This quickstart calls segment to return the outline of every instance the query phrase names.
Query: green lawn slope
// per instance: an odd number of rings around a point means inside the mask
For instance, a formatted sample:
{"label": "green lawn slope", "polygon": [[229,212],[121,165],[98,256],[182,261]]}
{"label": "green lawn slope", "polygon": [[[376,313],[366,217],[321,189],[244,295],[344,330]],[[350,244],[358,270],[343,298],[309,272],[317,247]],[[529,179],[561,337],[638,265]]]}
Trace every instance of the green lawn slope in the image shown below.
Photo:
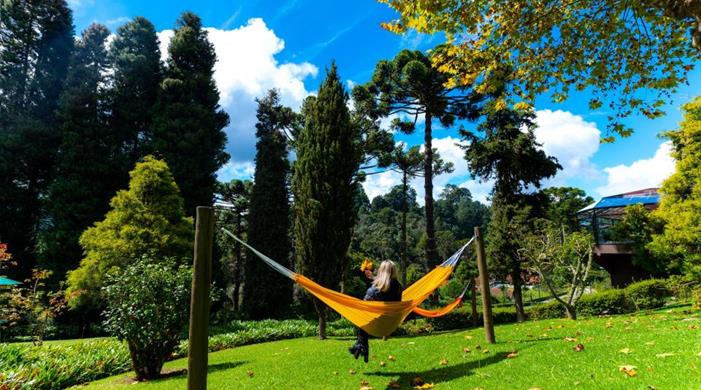
{"label": "green lawn slope", "polygon": [[[209,354],[209,389],[358,389],[364,386],[380,389],[396,387],[410,389],[418,378],[438,389],[574,389],[701,389],[701,319],[699,313],[683,307],[651,313],[577,320],[544,320],[496,327],[497,345],[489,345],[484,342],[481,329],[444,333],[418,337],[402,337],[371,341],[371,361],[367,364],[353,359],[345,349],[351,344],[351,339],[332,339],[323,341],[308,338],[266,343],[231,349]],[[131,374],[112,377],[88,384],[84,389],[184,389],[186,385],[186,358],[166,363],[170,377],[147,383],[133,383]]]}

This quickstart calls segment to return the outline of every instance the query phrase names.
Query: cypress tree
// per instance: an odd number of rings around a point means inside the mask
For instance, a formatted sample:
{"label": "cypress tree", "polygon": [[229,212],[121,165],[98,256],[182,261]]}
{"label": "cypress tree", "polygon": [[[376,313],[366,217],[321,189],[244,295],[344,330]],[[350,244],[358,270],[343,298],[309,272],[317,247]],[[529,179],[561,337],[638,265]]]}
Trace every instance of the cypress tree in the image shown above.
{"label": "cypress tree", "polygon": [[190,215],[194,213],[196,206],[211,205],[216,187],[216,171],[230,158],[224,150],[226,135],[222,130],[228,123],[228,115],[218,106],[219,94],[213,78],[213,69],[216,59],[214,48],[202,26],[200,17],[187,11],[178,20],[173,37],[168,48],[169,56],[160,94],[150,147],[154,153],[161,155],[168,163],[181,190],[185,201],[185,210]]}
{"label": "cypress tree", "polygon": [[[253,247],[262,249],[268,256],[279,261],[287,267],[291,268],[289,228],[289,192],[288,187],[289,169],[287,141],[283,132],[292,126],[294,119],[292,110],[280,104],[278,93],[271,89],[264,98],[257,101],[258,105],[256,131],[258,139],[256,146],[256,166],[250,204],[248,236],[248,240]],[[245,265],[244,297],[243,303],[245,311],[250,317],[255,319],[276,317],[284,313],[288,309],[292,299],[292,282],[287,278],[269,269],[267,265],[257,260],[255,256],[250,255]]]}
{"label": "cypress tree", "polygon": [[110,33],[104,25],[92,24],[83,33],[76,45],[65,87],[59,102],[58,118],[62,137],[56,162],[54,179],[49,187],[47,203],[48,225],[43,230],[41,259],[45,267],[54,271],[54,277],[61,281],[67,271],[76,267],[83,255],[78,241],[81,233],[104,215],[108,208],[110,199],[121,185],[119,166],[114,163],[122,150],[107,125],[108,108],[106,102],[106,71],[109,66],[105,42]]}
{"label": "cypress tree", "polygon": [[166,162],[147,155],[130,173],[129,189],[121,190],[110,201],[111,208],[102,220],[86,230],[79,239],[85,255],[77,269],[69,272],[67,294],[70,306],[84,308],[101,306],[100,290],[105,284],[108,274],[123,269],[144,257],[154,261],[161,261],[167,258],[175,259],[180,264],[189,264],[192,252],[193,219],[185,216],[182,197]]}
{"label": "cypress tree", "polygon": [[17,278],[27,277],[34,264],[34,254],[38,226],[42,216],[41,196],[45,193],[53,166],[59,135],[55,128],[55,113],[60,92],[65,79],[73,46],[72,14],[64,0],[16,0],[0,2],[0,81],[0,165],[0,239],[10,245],[19,264]]}
{"label": "cypress tree", "polygon": [[142,17],[136,17],[131,21],[118,28],[116,35],[110,46],[109,56],[113,69],[113,75],[111,97],[111,121],[110,126],[119,137],[125,151],[124,156],[124,181],[128,180],[127,172],[139,158],[143,156],[144,142],[151,137],[150,130],[161,79],[161,67],[159,43],[153,23]]}
{"label": "cypress tree", "polygon": [[[298,270],[324,286],[334,289],[338,287],[345,264],[356,212],[354,205],[355,175],[362,157],[362,146],[358,128],[351,124],[347,104],[348,96],[338,76],[336,67],[333,63],[319,90],[318,96],[306,99],[303,109],[305,123],[296,140],[297,159],[295,163],[293,180],[295,252]],[[326,338],[326,306],[320,301],[315,299],[314,304],[319,317],[319,337]]]}

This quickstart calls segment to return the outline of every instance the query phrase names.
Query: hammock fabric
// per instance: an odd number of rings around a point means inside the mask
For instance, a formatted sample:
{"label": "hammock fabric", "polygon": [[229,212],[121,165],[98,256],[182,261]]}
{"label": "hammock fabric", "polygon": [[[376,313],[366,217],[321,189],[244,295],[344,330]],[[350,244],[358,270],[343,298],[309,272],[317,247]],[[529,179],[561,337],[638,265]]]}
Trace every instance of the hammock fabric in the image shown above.
{"label": "hammock fabric", "polygon": [[378,337],[388,336],[399,327],[406,317],[412,312],[425,317],[438,317],[446,314],[454,309],[461,303],[464,292],[450,304],[442,308],[435,310],[422,309],[418,306],[438,288],[444,284],[452,272],[464,250],[472,241],[468,242],[448,259],[403,291],[401,302],[364,301],[324,287],[305,277],[290,270],[271,259],[247,244],[224,228],[224,232],[249,249],[275,270],[290,278],[310,293],[357,326],[373,336]]}

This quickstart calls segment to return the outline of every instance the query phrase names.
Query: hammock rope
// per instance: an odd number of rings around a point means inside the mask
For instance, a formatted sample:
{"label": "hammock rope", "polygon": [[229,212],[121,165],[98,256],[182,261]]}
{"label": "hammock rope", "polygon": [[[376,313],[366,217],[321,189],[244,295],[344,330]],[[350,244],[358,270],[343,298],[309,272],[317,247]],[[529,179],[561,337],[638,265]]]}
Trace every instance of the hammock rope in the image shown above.
{"label": "hammock rope", "polygon": [[452,302],[445,307],[434,310],[423,309],[418,306],[438,288],[444,284],[453,271],[465,249],[473,242],[474,237],[445,261],[403,291],[401,302],[366,301],[323,287],[305,276],[295,273],[249,245],[226,229],[221,228],[225,233],[250,250],[258,257],[273,269],[291,279],[355,325],[364,330],[369,334],[378,337],[383,337],[388,335],[398,328],[407,316],[412,312],[425,317],[437,317],[447,314],[460,305],[467,288]]}

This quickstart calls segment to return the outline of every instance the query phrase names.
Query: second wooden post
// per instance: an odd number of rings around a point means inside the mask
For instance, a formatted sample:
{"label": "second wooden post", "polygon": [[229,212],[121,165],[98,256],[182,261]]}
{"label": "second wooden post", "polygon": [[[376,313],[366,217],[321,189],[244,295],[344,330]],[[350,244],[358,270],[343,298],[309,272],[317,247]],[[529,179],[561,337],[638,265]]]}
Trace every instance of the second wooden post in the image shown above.
{"label": "second wooden post", "polygon": [[493,323],[490,288],[489,283],[489,276],[486,262],[483,239],[481,229],[480,227],[475,227],[474,230],[479,279],[482,300],[483,320],[486,340],[490,343],[495,343],[495,337]]}
{"label": "second wooden post", "polygon": [[212,256],[214,225],[214,212],[212,207],[197,207],[193,269],[190,314],[188,361],[188,376],[187,380],[188,390],[206,390],[207,382],[208,354],[208,326],[210,310],[210,288],[212,268]]}

